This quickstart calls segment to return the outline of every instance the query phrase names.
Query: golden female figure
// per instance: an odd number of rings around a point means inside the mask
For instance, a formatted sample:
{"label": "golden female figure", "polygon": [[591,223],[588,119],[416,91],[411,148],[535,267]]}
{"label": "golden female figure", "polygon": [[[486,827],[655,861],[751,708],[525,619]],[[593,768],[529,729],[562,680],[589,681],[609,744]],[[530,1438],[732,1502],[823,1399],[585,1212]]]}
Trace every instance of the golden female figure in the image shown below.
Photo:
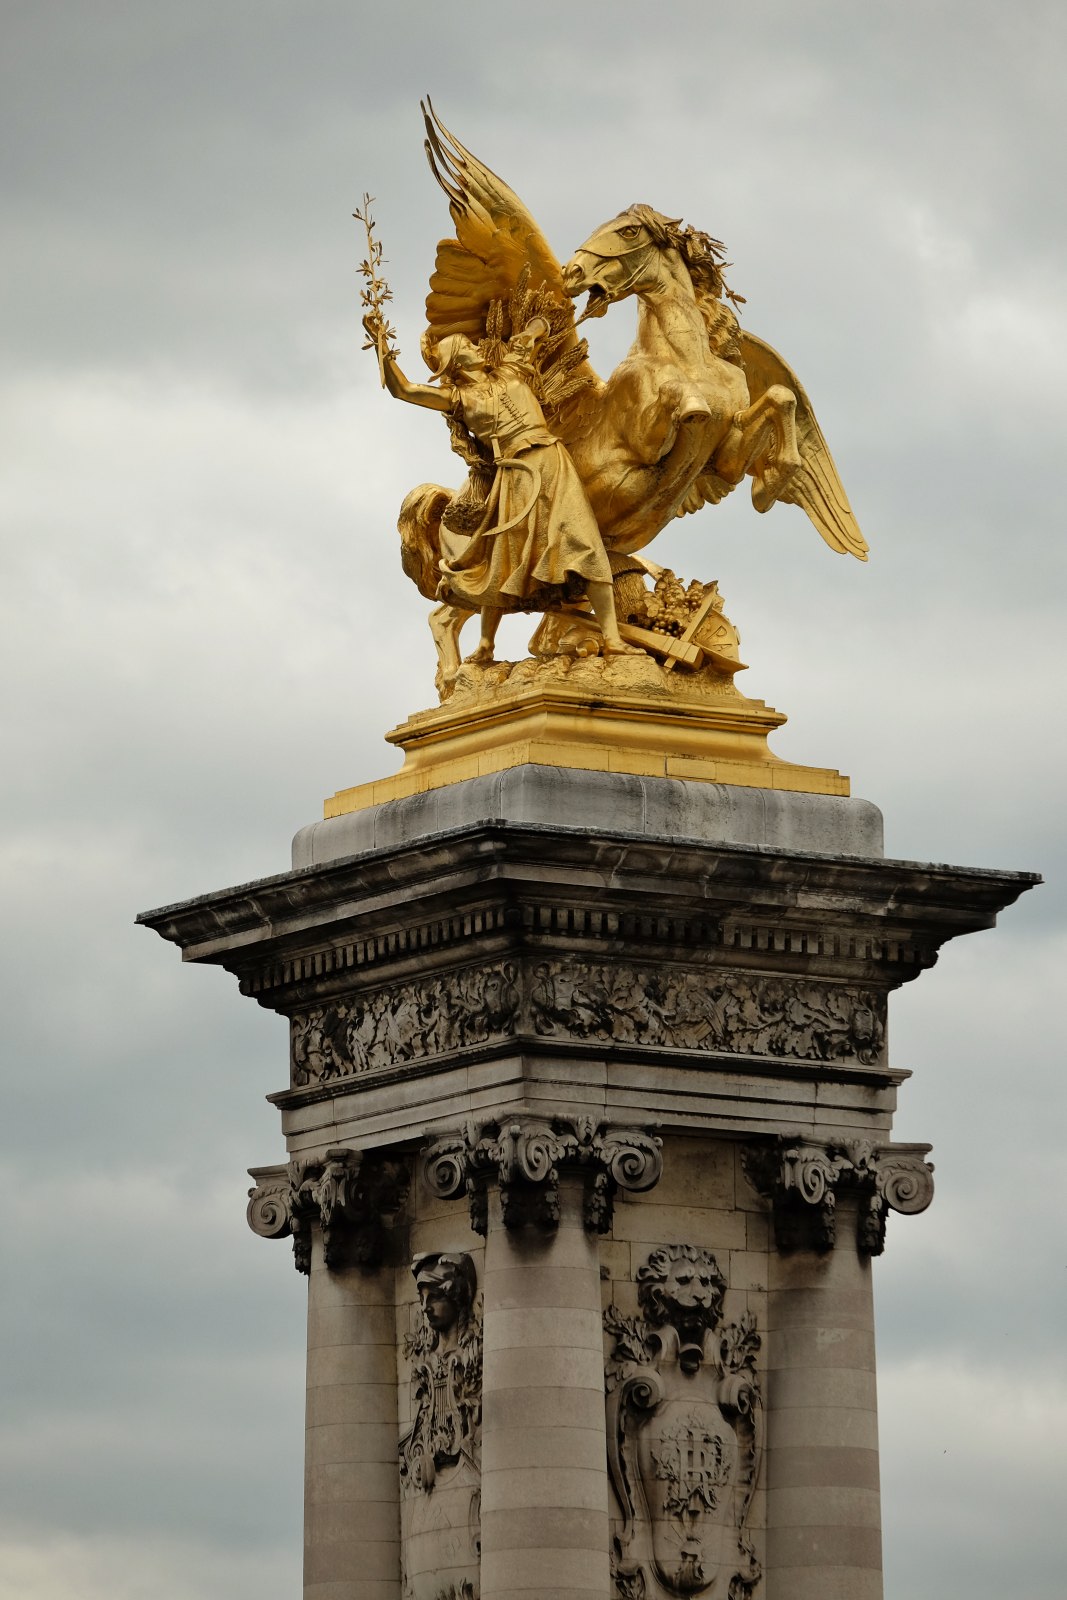
{"label": "golden female figure", "polygon": [[549,430],[540,405],[525,376],[536,343],[548,326],[538,319],[510,342],[500,363],[490,369],[477,346],[464,334],[449,335],[437,347],[437,386],[410,383],[387,349],[381,354],[385,386],[394,397],[447,414],[458,414],[472,436],[492,452],[493,478],[479,525],[468,535],[450,535],[443,526],[438,599],[461,609],[482,612],[482,638],[474,660],[491,661],[496,627],[503,611],[555,610],[586,595],[601,628],[604,654],[636,653],[619,636],[608,558],[587,496],[565,446]]}

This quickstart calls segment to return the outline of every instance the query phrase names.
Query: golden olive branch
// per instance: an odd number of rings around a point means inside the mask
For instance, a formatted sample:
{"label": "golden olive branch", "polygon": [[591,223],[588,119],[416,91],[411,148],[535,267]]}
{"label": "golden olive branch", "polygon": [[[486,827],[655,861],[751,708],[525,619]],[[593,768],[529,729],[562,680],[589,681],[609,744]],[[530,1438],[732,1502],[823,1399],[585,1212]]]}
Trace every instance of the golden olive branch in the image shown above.
{"label": "golden olive branch", "polygon": [[396,330],[386,318],[384,308],[393,297],[392,292],[380,271],[384,259],[380,242],[374,236],[374,221],[371,211],[373,197],[364,192],[362,207],[353,212],[354,217],[363,223],[367,238],[367,254],[359,269],[366,285],[361,291],[361,302],[365,309],[364,326],[369,336],[363,349],[375,349],[378,355],[380,374],[384,383],[384,360],[386,355],[396,358],[399,354]]}

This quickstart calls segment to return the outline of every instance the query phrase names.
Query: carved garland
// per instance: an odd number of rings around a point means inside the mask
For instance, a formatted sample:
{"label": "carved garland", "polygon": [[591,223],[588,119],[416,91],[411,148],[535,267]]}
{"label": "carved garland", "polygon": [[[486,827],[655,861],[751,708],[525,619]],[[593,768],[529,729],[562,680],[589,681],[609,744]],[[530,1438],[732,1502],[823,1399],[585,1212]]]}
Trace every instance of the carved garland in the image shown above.
{"label": "carved garland", "polygon": [[472,1128],[436,1139],[422,1155],[422,1170],[430,1190],[440,1198],[468,1197],[472,1228],[484,1236],[488,1225],[488,1185],[495,1181],[499,1186],[503,1222],[510,1229],[530,1224],[551,1230],[559,1223],[559,1182],[561,1169],[580,1173],[585,1177],[584,1224],[591,1231],[604,1234],[610,1229],[616,1190],[643,1192],[653,1187],[662,1173],[661,1139],[636,1129],[607,1127],[588,1117],[543,1122],[525,1118],[485,1125],[477,1134]]}
{"label": "carved garland", "polygon": [[313,1226],[321,1227],[324,1263],[330,1269],[351,1265],[376,1266],[381,1263],[385,1238],[383,1217],[395,1214],[405,1202],[409,1176],[405,1162],[387,1159],[365,1159],[362,1151],[342,1148],[328,1150],[321,1160],[295,1159],[286,1167],[252,1170],[257,1182],[249,1192],[247,1219],[252,1231],[265,1238],[293,1237],[294,1264],[299,1272],[310,1273]]}
{"label": "carved garland", "polygon": [[836,1211],[838,1194],[850,1190],[859,1197],[857,1241],[860,1250],[872,1256],[883,1253],[888,1209],[912,1215],[927,1209],[934,1195],[933,1165],[925,1160],[929,1145],[878,1145],[863,1140],[824,1144],[782,1137],[776,1144],[747,1147],[744,1153],[745,1170],[756,1189],[772,1200],[776,1242],[779,1250],[809,1249],[828,1251],[836,1243]]}
{"label": "carved garland", "polygon": [[521,1035],[566,1041],[631,1045],[706,1053],[740,1053],[817,1062],[856,1061],[867,1066],[880,1060],[884,1045],[884,998],[855,986],[703,970],[653,969],[624,964],[555,960],[538,962],[525,975],[514,961],[502,961],[375,989],[299,1014],[292,1022],[292,1084],[297,1088],[374,1072]]}

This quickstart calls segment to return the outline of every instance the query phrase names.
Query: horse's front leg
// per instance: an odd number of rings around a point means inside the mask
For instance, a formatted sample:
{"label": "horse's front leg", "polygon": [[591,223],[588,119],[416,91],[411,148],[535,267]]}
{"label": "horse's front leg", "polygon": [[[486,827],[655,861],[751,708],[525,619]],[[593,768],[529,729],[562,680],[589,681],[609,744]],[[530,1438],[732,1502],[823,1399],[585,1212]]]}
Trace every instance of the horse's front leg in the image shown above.
{"label": "horse's front leg", "polygon": [[617,393],[613,397],[612,420],[619,429],[602,471],[608,493],[590,493],[604,539],[610,548],[627,554],[647,544],[677,512],[681,500],[713,450],[727,419],[714,413],[702,395],[692,385],[668,380],[655,387],[645,374],[632,396]]}
{"label": "horse's front leg", "polygon": [[481,629],[478,647],[466,660],[471,663],[484,665],[493,663],[495,656],[495,638],[503,612],[496,608],[484,608],[481,613]]}
{"label": "horse's front leg", "polygon": [[438,666],[435,678],[435,686],[442,700],[451,692],[461,663],[459,647],[459,635],[466,622],[474,613],[470,610],[446,603],[436,607],[429,617],[429,625],[438,656]]}
{"label": "horse's front leg", "polygon": [[716,453],[712,463],[716,474],[736,485],[747,472],[753,477],[752,502],[757,511],[764,512],[777,500],[802,464],[798,449],[795,419],[796,395],[783,385],[773,385],[746,409],[737,414],[726,438]]}

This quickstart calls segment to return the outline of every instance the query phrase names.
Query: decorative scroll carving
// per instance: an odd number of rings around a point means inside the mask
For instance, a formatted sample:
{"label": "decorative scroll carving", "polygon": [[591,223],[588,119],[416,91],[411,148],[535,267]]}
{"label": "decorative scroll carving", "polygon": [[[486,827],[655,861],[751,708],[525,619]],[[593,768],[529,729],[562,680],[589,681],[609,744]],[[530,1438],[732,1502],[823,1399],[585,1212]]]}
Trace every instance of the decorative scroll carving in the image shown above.
{"label": "decorative scroll carving", "polygon": [[603,1233],[610,1229],[614,1197],[619,1188],[640,1193],[654,1186],[662,1171],[661,1140],[637,1129],[608,1127],[588,1117],[543,1122],[526,1118],[485,1125],[478,1133],[472,1128],[436,1139],[423,1154],[423,1171],[429,1187],[440,1198],[469,1197],[472,1228],[483,1235],[487,1229],[487,1186],[494,1180],[499,1186],[503,1221],[508,1228],[532,1225],[552,1230],[559,1222],[559,1180],[561,1168],[579,1172],[585,1176],[584,1223],[591,1231]]}
{"label": "decorative scroll carving", "polygon": [[737,1323],[721,1323],[725,1281],[712,1254],[693,1245],[676,1245],[653,1251],[637,1274],[640,1316],[629,1319],[610,1306],[603,1316],[613,1348],[606,1364],[608,1467],[621,1514],[613,1542],[612,1576],[619,1600],[647,1600],[708,1594],[719,1600],[745,1600],[759,1580],[760,1570],[746,1526],[762,1453],[762,1412],[755,1363],[761,1340],[748,1312]]}
{"label": "decorative scroll carving", "polygon": [[253,1231],[267,1238],[293,1237],[294,1266],[303,1273],[310,1272],[313,1226],[321,1228],[324,1263],[330,1269],[351,1265],[376,1266],[381,1262],[385,1238],[383,1216],[394,1214],[404,1204],[409,1176],[405,1162],[364,1156],[362,1151],[344,1148],[329,1149],[321,1159],[295,1159],[286,1167],[250,1170],[250,1175],[258,1181],[249,1192],[247,1219]]}
{"label": "decorative scroll carving", "polygon": [[292,1019],[292,1081],[295,1088],[373,1072],[524,1034],[544,1039],[617,1044],[707,1053],[742,1053],[817,1062],[855,1061],[868,1066],[880,1060],[884,1045],[884,998],[855,986],[704,969],[652,968],[566,959],[538,962],[527,975],[509,960],[408,981],[315,1008]]}
{"label": "decorative scroll carving", "polygon": [[926,1209],[933,1197],[933,1165],[925,1160],[929,1145],[878,1145],[863,1140],[824,1144],[782,1136],[776,1143],[747,1147],[744,1152],[745,1170],[757,1190],[772,1199],[777,1247],[784,1251],[802,1248],[826,1251],[836,1243],[836,1211],[838,1195],[849,1190],[858,1196],[857,1246],[865,1253],[875,1255],[883,1252],[888,1209],[911,1215]]}
{"label": "decorative scroll carving", "polygon": [[413,1419],[399,1445],[405,1594],[414,1600],[477,1600],[480,1539],[480,1464],[482,1377],[482,1322],[474,1262],[468,1254],[436,1252],[415,1256],[411,1269],[419,1292],[421,1315],[417,1330],[404,1341],[404,1355],[410,1360]]}
{"label": "decorative scroll carving", "polygon": [[289,1210],[289,1174],[286,1165],[249,1169],[249,1176],[254,1179],[254,1186],[248,1190],[249,1199],[246,1215],[248,1224],[254,1233],[263,1238],[282,1238],[291,1236],[291,1226]]}

